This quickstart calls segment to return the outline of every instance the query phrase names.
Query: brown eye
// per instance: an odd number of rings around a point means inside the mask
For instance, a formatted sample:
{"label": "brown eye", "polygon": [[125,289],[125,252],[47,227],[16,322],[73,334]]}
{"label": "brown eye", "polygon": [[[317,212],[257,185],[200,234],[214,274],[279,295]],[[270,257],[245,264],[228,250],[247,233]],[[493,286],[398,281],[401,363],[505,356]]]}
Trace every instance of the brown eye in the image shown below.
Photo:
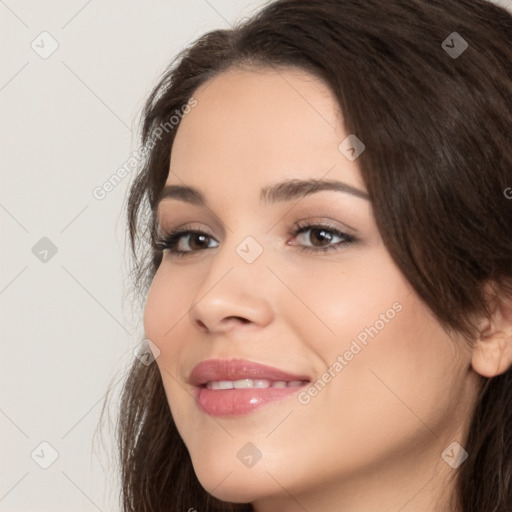
{"label": "brown eye", "polygon": [[291,245],[299,245],[302,251],[317,252],[325,252],[342,248],[358,241],[354,236],[344,233],[333,227],[320,225],[306,225],[297,228],[293,234],[297,241]]}
{"label": "brown eye", "polygon": [[184,252],[200,250],[204,249],[209,248],[209,244],[212,239],[209,235],[202,233],[198,233],[194,232],[180,237],[177,242],[177,249]]}
{"label": "brown eye", "polygon": [[328,230],[324,229],[315,229],[310,230],[311,234],[310,234],[309,238],[314,246],[322,246],[327,245],[333,240],[333,236]]}
{"label": "brown eye", "polygon": [[189,245],[192,250],[197,250],[201,249],[208,248],[210,239],[211,241],[211,237],[209,235],[197,233],[190,234]]}
{"label": "brown eye", "polygon": [[201,252],[205,249],[208,249],[216,247],[218,243],[213,237],[204,232],[187,230],[183,230],[170,233],[167,235],[159,238],[155,244],[155,248],[159,250],[166,251],[173,255],[180,256],[191,253]]}

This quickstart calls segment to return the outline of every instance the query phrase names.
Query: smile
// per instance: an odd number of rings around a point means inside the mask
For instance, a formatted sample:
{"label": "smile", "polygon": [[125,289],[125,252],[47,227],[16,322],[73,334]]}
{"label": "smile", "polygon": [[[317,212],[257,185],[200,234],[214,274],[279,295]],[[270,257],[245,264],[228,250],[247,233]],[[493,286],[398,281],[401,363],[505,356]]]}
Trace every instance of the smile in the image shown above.
{"label": "smile", "polygon": [[201,411],[212,416],[238,416],[247,414],[267,404],[274,403],[292,395],[312,381],[308,376],[301,374],[293,374],[276,368],[245,360],[227,360],[211,359],[200,363],[193,369],[188,380],[195,388],[196,403]]}

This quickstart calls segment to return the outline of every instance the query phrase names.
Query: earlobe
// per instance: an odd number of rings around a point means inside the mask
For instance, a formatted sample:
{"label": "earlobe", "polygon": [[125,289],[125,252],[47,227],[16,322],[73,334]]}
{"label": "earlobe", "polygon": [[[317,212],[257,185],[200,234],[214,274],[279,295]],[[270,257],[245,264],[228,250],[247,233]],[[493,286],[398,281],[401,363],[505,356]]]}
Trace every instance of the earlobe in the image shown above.
{"label": "earlobe", "polygon": [[480,327],[480,335],[473,350],[472,361],[472,367],[476,372],[485,377],[494,377],[507,371],[512,365],[512,300],[501,297],[496,292],[489,301],[490,311],[492,316],[483,322]]}
{"label": "earlobe", "polygon": [[494,377],[507,371],[512,365],[512,342],[509,335],[509,340],[503,339],[495,339],[479,340],[473,351],[472,362],[472,368],[479,374],[485,377]]}

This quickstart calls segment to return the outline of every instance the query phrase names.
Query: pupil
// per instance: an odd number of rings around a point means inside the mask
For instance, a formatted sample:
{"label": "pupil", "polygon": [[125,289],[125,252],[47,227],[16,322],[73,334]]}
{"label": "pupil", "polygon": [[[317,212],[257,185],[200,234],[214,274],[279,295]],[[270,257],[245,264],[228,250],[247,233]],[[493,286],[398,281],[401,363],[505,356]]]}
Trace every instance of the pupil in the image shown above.
{"label": "pupil", "polygon": [[[191,237],[191,246],[194,248],[200,247],[201,248],[205,245],[205,241],[206,241],[206,245],[208,245],[207,242],[208,236],[201,234],[196,234],[195,236]],[[197,247],[193,247],[196,246],[198,246]],[[195,243],[198,242],[200,243]]]}
{"label": "pupil", "polygon": [[325,230],[321,229],[319,230],[317,229],[312,232],[317,234],[314,236],[315,240],[320,242],[320,244],[313,244],[316,245],[322,245],[322,242],[329,242],[331,239],[331,235]]}

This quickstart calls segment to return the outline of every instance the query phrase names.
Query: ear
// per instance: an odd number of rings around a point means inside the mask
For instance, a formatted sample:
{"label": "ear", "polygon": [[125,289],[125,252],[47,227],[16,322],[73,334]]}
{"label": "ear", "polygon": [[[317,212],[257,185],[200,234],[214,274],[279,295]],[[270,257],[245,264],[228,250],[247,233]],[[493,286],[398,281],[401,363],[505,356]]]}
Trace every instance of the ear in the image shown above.
{"label": "ear", "polygon": [[486,285],[485,289],[491,316],[482,321],[479,326],[479,337],[473,350],[472,359],[472,367],[479,374],[485,377],[494,377],[507,371],[512,365],[512,298],[505,298],[504,294],[500,294],[496,289],[490,285]]}

